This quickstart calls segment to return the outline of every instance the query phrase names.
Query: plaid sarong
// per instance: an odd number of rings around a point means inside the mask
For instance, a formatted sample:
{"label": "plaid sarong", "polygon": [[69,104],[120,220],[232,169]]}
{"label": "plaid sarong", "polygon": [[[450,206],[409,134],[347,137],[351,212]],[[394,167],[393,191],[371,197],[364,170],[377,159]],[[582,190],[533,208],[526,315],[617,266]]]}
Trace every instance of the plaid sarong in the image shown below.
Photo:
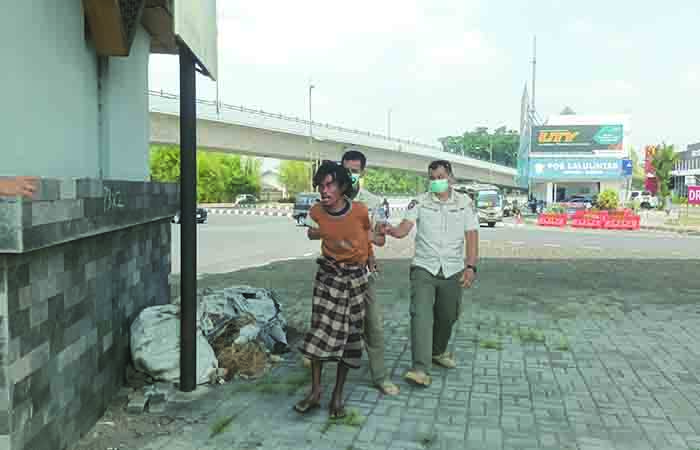
{"label": "plaid sarong", "polygon": [[300,348],[301,352],[309,358],[325,361],[341,361],[351,368],[359,368],[362,355],[362,333],[365,307],[364,303],[368,285],[366,269],[363,265],[339,263],[323,256],[317,260],[319,267],[314,281],[311,326]]}

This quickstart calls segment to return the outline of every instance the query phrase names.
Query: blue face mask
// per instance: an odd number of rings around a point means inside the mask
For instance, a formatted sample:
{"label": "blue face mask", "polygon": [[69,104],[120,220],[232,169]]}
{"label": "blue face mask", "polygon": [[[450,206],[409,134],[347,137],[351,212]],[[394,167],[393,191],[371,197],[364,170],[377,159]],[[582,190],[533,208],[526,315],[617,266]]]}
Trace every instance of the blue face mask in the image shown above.
{"label": "blue face mask", "polygon": [[360,175],[358,174],[351,174],[351,179],[353,187],[357,187],[359,183],[360,179]]}
{"label": "blue face mask", "polygon": [[430,183],[430,192],[435,193],[443,193],[449,190],[449,183],[447,179],[440,179],[438,180],[431,180]]}

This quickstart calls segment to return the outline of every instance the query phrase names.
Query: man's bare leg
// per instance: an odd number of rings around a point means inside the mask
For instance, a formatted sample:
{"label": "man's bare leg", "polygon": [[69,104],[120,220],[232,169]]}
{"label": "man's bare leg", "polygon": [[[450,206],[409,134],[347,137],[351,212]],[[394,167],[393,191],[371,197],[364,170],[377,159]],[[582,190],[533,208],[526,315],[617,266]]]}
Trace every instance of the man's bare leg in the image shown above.
{"label": "man's bare leg", "polygon": [[344,400],[343,390],[349,370],[349,366],[340,361],[337,368],[336,383],[332,396],[329,409],[331,418],[340,418],[345,417]]}
{"label": "man's bare leg", "polygon": [[317,408],[320,406],[321,390],[322,361],[315,359],[311,360],[312,386],[310,393],[302,400],[295,405],[294,409],[298,412],[305,413]]}

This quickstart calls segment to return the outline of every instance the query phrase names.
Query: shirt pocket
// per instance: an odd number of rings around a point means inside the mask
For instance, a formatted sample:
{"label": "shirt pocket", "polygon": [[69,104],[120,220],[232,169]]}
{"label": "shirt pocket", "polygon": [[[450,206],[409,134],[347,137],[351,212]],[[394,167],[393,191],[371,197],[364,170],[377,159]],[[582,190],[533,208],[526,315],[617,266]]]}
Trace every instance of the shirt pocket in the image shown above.
{"label": "shirt pocket", "polygon": [[436,243],[441,241],[445,231],[442,215],[439,207],[437,207],[430,205],[424,205],[420,207],[418,219],[421,234],[428,240],[431,242]]}
{"label": "shirt pocket", "polygon": [[465,207],[450,207],[447,212],[447,233],[450,240],[461,240],[463,237],[465,225],[465,216],[467,212]]}

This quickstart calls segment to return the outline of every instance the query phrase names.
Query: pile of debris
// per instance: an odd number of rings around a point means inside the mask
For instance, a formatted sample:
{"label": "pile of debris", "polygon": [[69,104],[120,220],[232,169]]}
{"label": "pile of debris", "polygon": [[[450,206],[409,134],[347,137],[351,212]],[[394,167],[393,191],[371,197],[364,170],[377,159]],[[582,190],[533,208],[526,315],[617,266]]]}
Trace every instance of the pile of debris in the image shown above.
{"label": "pile of debris", "polygon": [[[289,351],[286,334],[287,324],[282,315],[279,297],[273,290],[244,286],[235,286],[219,290],[203,289],[198,292],[197,321],[197,384],[203,384],[223,379],[227,381],[238,375],[247,378],[261,376],[271,362],[280,361],[278,355]],[[174,382],[179,381],[180,363],[180,306],[178,298],[173,304],[145,308],[131,325],[131,352],[134,368],[156,380]]]}

